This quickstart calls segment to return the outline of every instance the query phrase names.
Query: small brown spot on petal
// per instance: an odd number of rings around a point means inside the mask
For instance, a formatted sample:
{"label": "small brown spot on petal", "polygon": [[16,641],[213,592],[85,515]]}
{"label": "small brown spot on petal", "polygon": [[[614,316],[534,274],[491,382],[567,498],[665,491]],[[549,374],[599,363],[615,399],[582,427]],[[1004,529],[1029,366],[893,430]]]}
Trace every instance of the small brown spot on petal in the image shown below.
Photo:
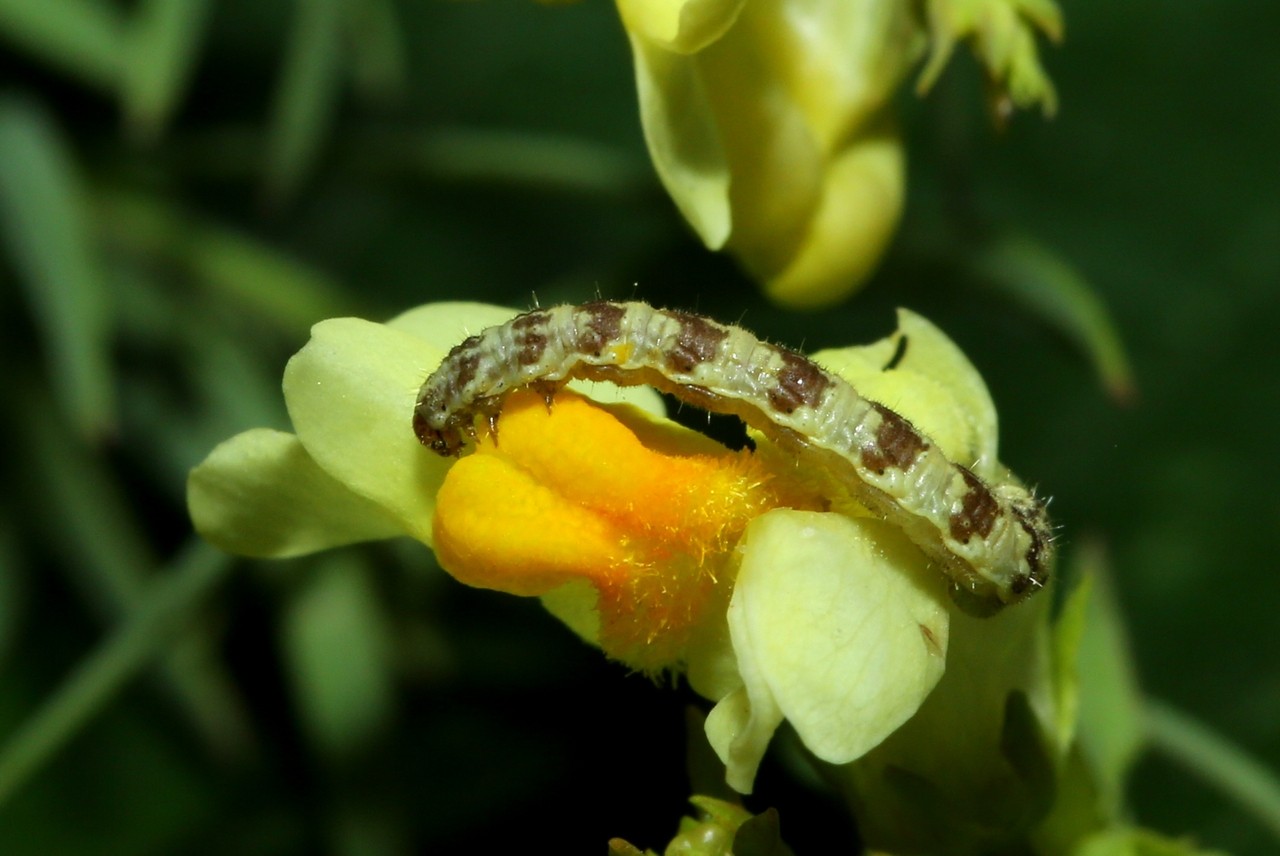
{"label": "small brown spot on petal", "polygon": [[999,511],[999,505],[989,489],[974,474],[964,467],[958,467],[968,489],[962,500],[962,510],[950,515],[949,524],[951,537],[961,543],[967,543],[974,534],[983,537],[989,536]]}
{"label": "small brown spot on petal", "polygon": [[700,316],[679,312],[666,312],[665,314],[679,323],[680,329],[675,346],[667,355],[668,366],[677,372],[686,373],[692,372],[697,365],[715,359],[721,342],[728,336],[728,331]]}
{"label": "small brown spot on petal", "polygon": [[606,345],[620,338],[622,320],[626,312],[625,306],[607,301],[597,301],[581,305],[578,311],[587,315],[585,329],[579,327],[575,343],[577,350],[581,353],[596,357],[600,356]]}
{"label": "small brown spot on petal", "polygon": [[832,381],[825,372],[810,360],[798,354],[781,349],[776,349],[784,364],[776,376],[778,385],[768,392],[769,403],[775,411],[786,414],[792,413],[801,406],[816,407],[820,402],[823,393]]}
{"label": "small brown spot on petal", "polygon": [[878,474],[882,474],[890,467],[906,471],[911,467],[923,451],[928,448],[928,444],[907,420],[892,410],[876,402],[870,404],[883,419],[877,429],[874,447],[862,448],[861,459],[864,466]]}
{"label": "small brown spot on petal", "polygon": [[926,624],[918,624],[920,630],[924,638],[926,646],[931,654],[941,657],[945,654],[941,646],[932,630]]}

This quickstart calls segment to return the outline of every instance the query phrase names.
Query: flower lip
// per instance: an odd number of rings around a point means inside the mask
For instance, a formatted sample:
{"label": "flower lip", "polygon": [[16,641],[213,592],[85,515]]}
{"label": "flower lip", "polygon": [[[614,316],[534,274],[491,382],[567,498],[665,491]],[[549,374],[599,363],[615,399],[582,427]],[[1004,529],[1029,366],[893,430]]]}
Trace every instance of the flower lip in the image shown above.
{"label": "flower lip", "polygon": [[566,390],[549,409],[537,393],[516,392],[505,401],[498,435],[480,435],[473,452],[453,465],[438,496],[432,537],[442,567],[466,584],[537,596],[578,579],[589,581],[595,589],[602,628],[596,640],[608,653],[642,670],[655,671],[684,661],[690,640],[714,603],[723,603],[735,560],[734,549],[746,524],[775,506],[818,508],[822,500],[763,467],[749,452],[733,452],[688,429],[647,419],[626,409],[604,408]]}

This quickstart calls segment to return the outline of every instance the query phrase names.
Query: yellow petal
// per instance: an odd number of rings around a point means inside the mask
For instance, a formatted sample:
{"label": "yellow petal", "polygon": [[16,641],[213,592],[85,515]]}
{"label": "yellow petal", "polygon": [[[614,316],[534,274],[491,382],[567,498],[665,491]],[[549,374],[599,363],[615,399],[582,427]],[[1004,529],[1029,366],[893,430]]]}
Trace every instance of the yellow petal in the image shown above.
{"label": "yellow petal", "polygon": [[856,131],[884,108],[915,57],[914,44],[920,33],[910,5],[894,0],[775,0],[752,3],[744,12],[739,26],[750,29],[761,53],[770,58],[769,64],[802,112],[825,157],[832,154]]}
{"label": "yellow petal", "polygon": [[653,43],[664,50],[680,53],[692,53],[701,50],[722,36],[727,29],[733,25],[746,0],[617,0],[617,6],[625,27],[631,36]]}
{"label": "yellow petal", "polygon": [[729,246],[756,278],[766,279],[776,274],[797,251],[811,218],[822,197],[825,165],[825,149],[775,70],[770,57],[763,54],[753,32],[739,27],[709,50],[695,58],[719,134],[719,138],[731,175],[729,194],[733,217]]}
{"label": "yellow petal", "polygon": [[279,558],[301,555],[366,540],[387,538],[402,534],[402,528],[377,505],[355,494],[316,465],[294,435],[268,429],[252,429],[220,443],[188,476],[187,503],[195,528],[206,540],[223,550],[240,555]]}
{"label": "yellow petal", "polygon": [[412,430],[412,415],[418,388],[428,371],[440,362],[447,349],[445,345],[434,346],[417,337],[387,326],[353,318],[327,320],[314,326],[310,342],[290,360],[285,372],[284,389],[290,416],[303,446],[321,468],[356,493],[382,506],[414,537],[430,544],[430,522],[437,492],[450,462],[424,450]]}
{"label": "yellow petal", "polygon": [[517,314],[517,310],[492,304],[464,301],[442,301],[422,305],[405,311],[386,322],[386,326],[415,336],[435,348],[446,352],[468,336],[477,334],[487,328],[505,323]]}
{"label": "yellow petal", "polygon": [[541,595],[577,577],[594,579],[605,576],[625,562],[620,533],[603,518],[563,498],[509,458],[492,454],[475,454],[458,461],[440,492],[433,539],[438,561],[464,584],[522,595]]}
{"label": "yellow petal", "polygon": [[896,229],[903,205],[905,180],[905,156],[896,133],[863,137],[828,162],[822,183],[821,199],[809,222],[803,241],[784,269],[768,278],[765,285],[769,297],[792,308],[815,308],[839,301],[861,285],[876,267]]}
{"label": "yellow petal", "polygon": [[875,746],[916,711],[942,675],[948,639],[949,618],[944,583],[902,533],[877,520],[848,518],[835,514],[777,509],[752,521],[743,540],[741,566],[727,618],[744,685],[707,724],[709,738],[729,769],[729,782],[736,790],[749,791],[756,767],[777,724],[785,716],[815,756],[836,764],[852,761]]}
{"label": "yellow petal", "polygon": [[[439,494],[435,520],[435,546],[442,566],[464,583],[523,594],[548,595],[584,635],[598,632],[601,645],[610,653],[643,670],[675,665],[706,620],[725,608],[732,547],[749,520],[780,503],[816,506],[817,498],[793,490],[785,479],[767,477],[749,453],[734,453],[695,433],[621,405],[605,408],[566,391],[557,394],[549,410],[540,396],[523,391],[508,398],[499,417],[497,438],[481,437],[474,452],[452,468]],[[564,598],[554,592],[574,580],[584,580],[596,587],[600,628],[585,618],[580,587]]]}
{"label": "yellow petal", "polygon": [[668,51],[632,34],[630,39],[635,63],[637,92],[644,135],[655,169],[680,212],[709,249],[718,249],[724,245],[732,228],[729,194],[730,177],[728,164],[700,70],[689,58]]}
{"label": "yellow petal", "polygon": [[[957,345],[927,319],[904,308],[898,312],[898,332],[871,345],[819,351],[812,358],[854,385],[861,393],[899,412],[940,446],[949,459],[973,468],[980,476],[991,477],[997,464],[998,430],[996,409],[982,377]],[[905,338],[905,351],[891,370],[884,370],[896,353]]]}

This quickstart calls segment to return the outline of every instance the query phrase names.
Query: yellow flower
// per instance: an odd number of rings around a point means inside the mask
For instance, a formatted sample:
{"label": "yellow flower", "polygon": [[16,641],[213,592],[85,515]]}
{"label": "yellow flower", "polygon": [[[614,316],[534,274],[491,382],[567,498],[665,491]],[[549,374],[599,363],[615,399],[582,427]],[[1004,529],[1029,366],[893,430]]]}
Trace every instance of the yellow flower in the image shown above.
{"label": "yellow flower", "polygon": [[[467,584],[538,597],[579,635],[635,669],[682,671],[696,691],[715,703],[706,728],[735,788],[747,792],[772,733],[786,719],[817,758],[840,765],[859,758],[910,718],[943,674],[951,617],[943,578],[900,531],[829,494],[825,474],[805,471],[764,437],[755,437],[756,451],[732,451],[665,418],[661,400],[649,389],[577,384],[557,394],[551,407],[531,393],[512,394],[501,413],[497,438],[483,438],[460,460],[440,458],[419,445],[411,421],[418,385],[462,337],[511,318],[510,310],[474,304],[433,304],[410,311],[384,325],[351,318],[322,321],[285,371],[284,392],[296,434],[251,429],[223,443],[190,475],[188,503],[198,530],[219,547],[246,555],[282,557],[370,539],[408,535],[433,548],[444,570]],[[955,346],[923,318],[902,311],[899,333],[872,345],[818,353],[814,359],[907,416],[951,457],[989,479],[999,475],[994,408],[980,377]],[[905,355],[886,371],[904,336]]]}
{"label": "yellow flower", "polygon": [[642,125],[654,167],[680,211],[709,249],[729,249],[777,302],[796,307],[821,307],[847,296],[871,274],[896,230],[904,199],[905,159],[891,101],[899,85],[928,45],[932,54],[919,82],[922,91],[931,86],[960,40],[972,39],[1002,106],[1007,99],[1021,107],[1040,101],[1052,113],[1054,92],[1037,59],[1035,28],[1058,38],[1062,24],[1052,0],[929,0],[923,21],[913,4],[895,0],[616,0],[633,52]]}
{"label": "yellow flower", "polygon": [[887,109],[888,100],[910,65],[917,37],[908,3],[880,0],[799,3],[783,0],[617,0],[632,45],[642,121],[654,165],[681,212],[710,249],[729,248],[775,299],[791,306],[816,306],[833,302],[855,289],[873,269],[894,231],[902,207],[904,176],[902,145]]}

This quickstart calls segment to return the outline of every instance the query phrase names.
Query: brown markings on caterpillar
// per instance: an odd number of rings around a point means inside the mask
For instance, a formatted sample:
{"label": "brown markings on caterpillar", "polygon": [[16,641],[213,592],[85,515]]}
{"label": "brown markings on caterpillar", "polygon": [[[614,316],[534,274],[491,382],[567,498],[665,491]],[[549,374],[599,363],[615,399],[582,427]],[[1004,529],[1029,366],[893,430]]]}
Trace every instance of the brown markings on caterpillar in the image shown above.
{"label": "brown markings on caterpillar", "polygon": [[431,425],[426,417],[420,409],[415,409],[412,420],[412,426],[415,434],[421,443],[435,450],[437,445],[439,432]]}
{"label": "brown markings on caterpillar", "polygon": [[[1029,571],[1026,582],[1023,586],[1024,591],[1028,586],[1042,587],[1046,581],[1046,570],[1043,565],[1043,556],[1047,548],[1045,537],[1034,523],[1035,514],[1043,514],[1043,507],[1026,508],[1014,503],[1012,509],[1021,527],[1031,542],[1024,555]],[[1015,580],[1015,587],[1019,581]]]}
{"label": "brown markings on caterpillar", "polygon": [[730,332],[700,316],[687,313],[673,311],[662,313],[678,322],[680,329],[675,346],[666,355],[667,364],[672,370],[686,374],[692,372],[698,365],[715,359],[720,345]]}
{"label": "brown markings on caterpillar", "polygon": [[876,443],[874,447],[864,447],[861,451],[861,459],[864,466],[882,476],[889,467],[905,471],[911,467],[928,445],[910,423],[894,411],[876,402],[870,402],[871,406],[881,415],[882,421],[876,432]]}
{"label": "brown markings on caterpillar", "polygon": [[783,363],[783,368],[776,373],[777,385],[768,391],[769,405],[779,413],[790,414],[803,405],[815,409],[821,401],[823,393],[831,383],[829,376],[812,361],[796,353],[780,348],[773,348]]}
{"label": "brown markings on caterpillar", "polygon": [[413,425],[420,442],[440,454],[460,446],[462,442],[462,431],[451,421],[446,421],[444,425],[436,425],[435,421],[439,414],[446,414],[449,410],[449,403],[459,395],[475,378],[482,359],[480,336],[470,336],[451,349],[444,362],[454,367],[441,388],[423,388],[414,414]]}
{"label": "brown markings on caterpillar", "polygon": [[473,380],[480,361],[480,355],[478,351],[481,339],[477,336],[470,336],[452,350],[446,359],[457,361],[457,369],[450,384],[451,391],[459,391]]}
{"label": "brown markings on caterpillar", "polygon": [[962,500],[962,510],[952,514],[949,521],[950,534],[957,541],[966,545],[974,534],[985,539],[990,533],[1000,509],[997,501],[988,488],[971,471],[964,467],[957,466],[968,489]]}
{"label": "brown markings on caterpillar", "polygon": [[601,355],[605,346],[619,339],[622,331],[622,322],[626,312],[625,306],[607,301],[597,301],[584,304],[580,307],[581,311],[587,313],[588,318],[585,330],[580,330],[575,343],[577,348],[583,353],[597,357]]}
{"label": "brown markings on caterpillar", "polygon": [[539,391],[550,405],[556,389],[575,377],[626,385],[649,384],[696,406],[741,417],[811,465],[828,468],[859,504],[898,526],[951,577],[955,602],[976,614],[990,614],[1046,585],[1053,538],[1043,502],[1016,482],[988,485],[967,468],[947,460],[909,421],[891,409],[861,396],[850,384],[801,355],[760,341],[746,331],[689,313],[658,311],[643,303],[597,302],[532,311],[466,340],[453,349],[423,385],[414,412],[412,427],[422,443],[440,455],[459,455],[483,418],[493,434],[505,395],[522,385]]}
{"label": "brown markings on caterpillar", "polygon": [[533,365],[540,361],[547,345],[547,338],[544,331],[550,319],[546,313],[534,311],[519,317],[511,322],[515,341],[518,347],[517,362],[522,366]]}

